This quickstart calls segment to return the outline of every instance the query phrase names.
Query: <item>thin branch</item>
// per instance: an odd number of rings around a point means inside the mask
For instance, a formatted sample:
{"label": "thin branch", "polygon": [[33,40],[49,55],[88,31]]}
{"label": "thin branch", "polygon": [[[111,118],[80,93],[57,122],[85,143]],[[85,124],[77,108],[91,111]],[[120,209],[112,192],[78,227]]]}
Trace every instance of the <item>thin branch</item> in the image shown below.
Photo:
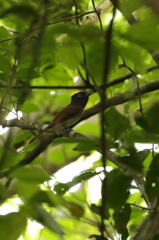
{"label": "thin branch", "polygon": [[102,22],[100,17],[101,11],[97,10],[95,5],[94,0],[92,0],[92,4],[94,9],[96,12],[99,22],[101,30],[103,31],[103,27]]}
{"label": "thin branch", "polygon": [[[49,90],[54,89],[87,89],[89,88],[94,89],[93,85],[81,86],[29,86],[31,85],[27,86],[28,89],[37,89],[46,90],[51,89]],[[6,88],[9,86],[7,85],[0,85],[0,88]],[[23,89],[27,87],[25,86],[18,86],[18,89]],[[17,89],[17,86],[11,86],[12,89]]]}
{"label": "thin branch", "polygon": [[144,207],[137,205],[134,203],[126,203],[133,206],[134,206],[143,210],[155,210],[157,208],[150,208]]}
{"label": "thin branch", "polygon": [[0,43],[12,40],[17,38],[19,36],[16,36],[8,38],[1,40],[0,39]]}
{"label": "thin branch", "polygon": [[[59,20],[45,24],[45,26],[48,26],[63,22],[71,20],[77,18],[81,18],[83,16],[93,13],[95,13],[94,9],[93,11],[86,12],[78,15],[69,17]],[[33,31],[39,30],[42,26],[40,26],[38,27],[33,29]]]}
{"label": "thin branch", "polygon": [[64,14],[68,12],[72,7],[72,4],[68,9],[61,13],[57,15],[56,15],[49,20],[52,20],[59,17]]}
{"label": "thin branch", "polygon": [[[129,101],[130,100],[134,99],[137,95],[138,97],[138,93],[137,89],[133,89],[135,90],[126,91],[125,93],[115,96],[111,98],[105,99],[104,106],[105,111],[107,109],[111,106],[115,106]],[[159,81],[153,81],[155,82],[150,82],[141,86],[140,87],[140,93],[143,94],[158,90],[159,90]],[[82,120],[84,120],[96,114],[101,112],[101,104],[100,102],[98,103],[92,107],[86,110],[85,111],[82,117]]]}
{"label": "thin branch", "polygon": [[[0,125],[2,125],[4,127],[12,127],[16,126],[22,129],[33,130],[41,130],[43,125],[45,125],[42,123],[32,122],[27,122],[16,119],[9,120],[3,119],[0,118]],[[124,93],[114,97],[105,99],[104,106],[104,108],[105,110],[112,106],[115,106],[126,102],[133,99],[137,96],[137,89],[133,89],[135,90],[128,91]],[[84,112],[81,118],[77,123],[72,126],[74,126],[80,122],[87,119],[92,116],[101,112],[101,104],[100,102],[98,103],[92,107],[84,111]],[[153,81],[155,82],[150,82],[141,86],[140,88],[140,92],[142,95],[150,92],[159,90],[159,81]],[[39,124],[38,126],[37,128],[37,124]]]}
{"label": "thin branch", "polygon": [[143,111],[141,99],[141,95],[139,89],[140,89],[139,84],[139,82],[136,74],[131,68],[127,66],[124,59],[123,60],[123,64],[117,65],[120,67],[118,68],[126,67],[133,75],[136,81],[137,88],[138,92],[138,96],[140,108],[140,110],[143,117]]}
{"label": "thin branch", "polygon": [[[91,85],[81,86],[27,86],[28,89],[39,89],[43,90],[52,89],[87,89],[89,88],[94,89],[94,86],[90,84]],[[108,88],[115,85],[119,84],[133,77],[133,75],[132,73],[128,73],[130,74],[127,74],[119,78],[118,78],[106,83],[106,88]],[[157,66],[152,66],[147,68],[146,71],[146,73],[148,73],[152,71],[157,70],[159,69],[159,66],[155,65]],[[5,85],[0,85],[0,88],[6,88],[9,86]],[[25,86],[18,86],[19,89],[21,89],[25,88]],[[17,86],[11,86],[11,88],[16,89],[17,89]],[[98,86],[102,89],[103,87],[103,85]],[[83,80],[83,76],[79,74]],[[135,73],[135,74],[139,74],[140,73]]]}
{"label": "thin branch", "polygon": [[103,67],[104,65],[103,80],[103,87],[101,96],[101,104],[100,102],[101,110],[101,139],[102,159],[102,163],[104,172],[104,176],[105,176],[102,183],[102,195],[101,214],[101,228],[100,226],[101,235],[102,239],[104,239],[105,223],[104,225],[106,202],[107,187],[106,168],[106,154],[105,149],[107,149],[106,137],[105,124],[105,100],[107,97],[106,90],[106,86],[108,79],[109,68],[110,64],[111,56],[111,44],[112,34],[113,24],[115,16],[116,8],[116,1],[115,1],[113,9],[113,15],[109,25],[108,29],[105,33],[105,43],[104,62]]}
{"label": "thin branch", "polygon": [[[38,30],[44,27],[52,25],[63,22],[71,20],[77,18],[79,18],[86,15],[93,13],[95,13],[94,9],[93,11],[86,12],[78,15],[69,17],[59,20],[53,22],[47,23],[46,24],[33,29],[32,30],[31,32]],[[13,37],[8,38],[1,40],[0,39],[0,43],[3,42],[9,41],[17,38],[19,36],[15,36]]]}

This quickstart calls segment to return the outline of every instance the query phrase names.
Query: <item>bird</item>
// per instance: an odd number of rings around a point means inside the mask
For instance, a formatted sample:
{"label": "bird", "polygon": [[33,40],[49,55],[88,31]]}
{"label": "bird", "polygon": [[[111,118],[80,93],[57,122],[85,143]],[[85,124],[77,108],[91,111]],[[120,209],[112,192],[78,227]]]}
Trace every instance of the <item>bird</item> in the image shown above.
{"label": "bird", "polygon": [[91,91],[87,92],[79,92],[75,94],[71,97],[71,101],[70,104],[65,107],[60,111],[56,114],[54,118],[45,129],[39,132],[35,137],[30,140],[29,144],[33,142],[38,138],[44,133],[51,128],[55,128],[54,127],[58,128],[62,127],[65,129],[67,129],[72,125],[78,121],[81,117],[83,113],[85,107],[88,101],[89,97],[93,92],[94,91]]}

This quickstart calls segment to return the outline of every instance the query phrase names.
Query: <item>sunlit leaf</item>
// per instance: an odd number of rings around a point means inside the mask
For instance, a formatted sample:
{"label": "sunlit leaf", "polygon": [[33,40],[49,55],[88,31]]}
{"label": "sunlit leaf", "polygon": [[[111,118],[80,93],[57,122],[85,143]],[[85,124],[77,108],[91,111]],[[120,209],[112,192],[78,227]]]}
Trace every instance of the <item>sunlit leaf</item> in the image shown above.
{"label": "sunlit leaf", "polygon": [[40,182],[46,181],[50,179],[49,175],[43,170],[39,168],[33,167],[29,167],[31,166],[27,167],[19,168],[13,171],[10,175],[12,178],[17,178],[23,180],[23,181]]}
{"label": "sunlit leaf", "polygon": [[106,191],[107,200],[106,204],[111,208],[116,209],[116,210],[121,208],[125,203],[130,193],[129,190],[132,178],[125,175],[124,174],[121,170],[117,169],[112,170],[112,171],[107,173],[106,180],[106,189],[102,189],[102,191]]}
{"label": "sunlit leaf", "polygon": [[105,120],[106,132],[111,135],[114,139],[115,140],[119,139],[119,138],[124,131],[125,131],[132,127],[131,126],[129,121],[125,116],[121,114],[113,107],[111,107],[107,112],[106,110],[105,116]]}
{"label": "sunlit leaf", "polygon": [[0,233],[1,239],[16,240],[17,240],[21,233],[25,230],[27,223],[26,217],[22,214],[17,212],[13,212],[5,215],[0,215],[0,226],[1,224]]}

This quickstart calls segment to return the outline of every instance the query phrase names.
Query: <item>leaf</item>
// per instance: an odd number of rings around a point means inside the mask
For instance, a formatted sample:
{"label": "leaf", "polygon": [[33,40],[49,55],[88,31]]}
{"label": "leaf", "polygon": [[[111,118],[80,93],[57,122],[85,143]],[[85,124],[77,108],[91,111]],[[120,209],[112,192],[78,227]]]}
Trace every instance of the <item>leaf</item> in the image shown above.
{"label": "leaf", "polygon": [[128,0],[119,0],[120,11],[121,11],[124,16],[128,19],[131,18],[132,13],[139,8],[143,6],[143,3],[139,0],[132,0],[134,1]]}
{"label": "leaf", "polygon": [[70,81],[70,83],[74,82],[72,81],[72,77],[68,74],[70,73],[68,72],[66,67],[65,66],[61,64],[56,64],[58,65],[53,66],[55,65],[46,65],[44,68],[43,66],[42,75],[47,81],[51,81],[51,84],[56,85],[60,85],[64,84],[67,85]]}
{"label": "leaf", "polygon": [[30,113],[35,112],[39,112],[39,107],[36,105],[32,103],[26,102],[22,105],[21,111],[24,113]]}
{"label": "leaf", "polygon": [[120,157],[119,155],[118,160],[127,166],[128,166],[133,169],[137,171],[141,172],[143,167],[142,163],[148,155],[150,151],[147,149],[145,149],[145,150],[137,152],[132,152],[131,154],[123,156]]}
{"label": "leaf", "polygon": [[[89,70],[94,77],[97,82],[101,84],[103,80],[103,75],[105,60],[105,55],[103,54],[105,51],[105,39],[103,38],[97,38],[99,39],[94,39],[94,41],[90,42],[88,46],[87,52],[88,64]],[[111,56],[109,60],[110,60],[110,66],[109,71],[113,70],[117,63],[118,59],[118,51],[116,45],[113,43],[111,43]]]}
{"label": "leaf", "polygon": [[8,74],[10,72],[11,68],[11,64],[9,60],[6,56],[0,55],[0,71],[2,71],[6,74]]}
{"label": "leaf", "polygon": [[54,232],[60,236],[61,237],[62,237],[64,233],[61,229],[60,225],[55,221],[51,214],[46,211],[40,204],[35,204],[31,203],[22,207],[22,211],[29,215],[38,222],[45,226],[53,232]]}
{"label": "leaf", "polygon": [[27,225],[27,221],[25,216],[20,213],[16,212],[14,212],[4,215],[0,215],[0,238],[3,240],[7,239],[8,240],[17,240],[21,234],[25,229]]}
{"label": "leaf", "polygon": [[[138,44],[143,47],[150,51],[152,51],[158,48],[158,42],[157,40],[159,37],[158,20],[152,12],[148,11],[147,10],[147,14],[143,21],[139,21],[138,23],[132,25],[131,28],[128,29],[126,33],[119,33],[121,36],[122,37],[134,43]],[[153,38],[151,37],[153,34]]]}
{"label": "leaf", "polygon": [[13,171],[10,175],[11,178],[17,178],[24,181],[33,182],[40,182],[38,183],[50,180],[50,176],[43,170],[39,168],[29,166],[25,166],[27,167],[19,168]]}
{"label": "leaf", "polygon": [[159,116],[159,102],[158,102],[156,103],[155,103],[149,107],[149,108],[144,115],[144,117],[136,117],[135,120],[138,125],[142,128],[148,132],[156,134],[159,134],[159,120],[158,122]]}
{"label": "leaf", "polygon": [[80,151],[84,152],[82,151],[91,151],[96,149],[97,151],[99,145],[99,141],[94,140],[90,139],[73,138],[68,138],[64,137],[63,138],[59,138],[54,140],[53,143],[53,145],[56,145],[65,143],[69,144],[67,143],[78,143],[74,149],[75,150]]}
{"label": "leaf", "polygon": [[86,172],[80,174],[72,179],[72,181],[65,183],[59,183],[55,185],[54,190],[57,194],[63,195],[64,194],[72,187],[83,181],[89,180],[91,178],[99,174],[99,172],[86,171]]}
{"label": "leaf", "polygon": [[6,9],[2,12],[1,11],[0,18],[2,18],[9,14],[19,14],[23,16],[24,17],[35,16],[37,12],[36,11],[34,7],[33,9],[33,5],[29,4],[25,4],[27,3],[23,4],[19,4],[13,5],[13,6]]}
{"label": "leaf", "polygon": [[30,132],[28,131],[23,131],[19,133],[14,137],[13,141],[12,139],[12,144],[14,145],[21,142],[26,141],[26,138],[27,140],[30,135]]}
{"label": "leaf", "polygon": [[145,190],[148,195],[150,200],[153,200],[157,195],[158,197],[159,187],[159,179],[158,181],[159,177],[159,154],[156,154],[152,161],[150,165],[149,170],[147,173],[146,177],[146,181]]}
{"label": "leaf", "polygon": [[106,110],[105,116],[105,120],[106,132],[111,135],[114,139],[115,140],[119,139],[119,138],[123,132],[130,128],[131,128],[130,122],[129,121],[126,117],[121,114],[113,107],[111,107],[107,112]]}
{"label": "leaf", "polygon": [[7,188],[0,183],[0,201],[3,201],[5,199],[3,198],[7,192]]}
{"label": "leaf", "polygon": [[155,236],[153,236],[152,240],[158,240],[159,238],[159,233],[155,234]]}
{"label": "leaf", "polygon": [[73,41],[67,36],[64,40],[62,44],[58,49],[60,57],[65,63],[69,68],[71,68],[75,69],[79,65],[82,60],[83,55],[82,50],[82,48],[79,42],[80,41]]}
{"label": "leaf", "polygon": [[[92,211],[100,216],[101,216],[102,207],[100,206],[95,205],[97,204],[91,204],[90,209]],[[109,219],[109,215],[110,217],[108,210],[109,209],[105,209],[104,219]]]}
{"label": "leaf", "polygon": [[91,235],[87,238],[91,238],[89,239],[93,238],[93,240],[95,239],[96,240],[110,240],[108,238],[104,237],[103,237],[100,235],[92,234],[94,235]]}
{"label": "leaf", "polygon": [[127,227],[127,224],[130,218],[131,213],[131,209],[130,205],[126,204],[121,208],[122,209],[116,210],[115,211],[113,215],[114,220],[115,222],[115,226],[118,232],[118,233],[122,235],[122,240],[126,240],[129,235]]}
{"label": "leaf", "polygon": [[23,80],[34,79],[35,78],[39,78],[40,76],[40,74],[34,70],[33,70],[30,72],[28,72],[28,68],[20,68],[16,73],[16,78]]}
{"label": "leaf", "polygon": [[70,202],[70,210],[73,216],[77,218],[77,219],[81,218],[84,214],[84,208],[78,204],[73,202]]}
{"label": "leaf", "polygon": [[121,170],[117,169],[115,169],[110,172],[107,173],[106,182],[106,189],[101,190],[104,191],[106,191],[107,201],[106,203],[109,208],[117,209],[121,209],[122,206],[126,204],[125,203],[130,193],[129,191],[131,184],[132,178],[124,175],[124,174]]}
{"label": "leaf", "polygon": [[[11,37],[11,35],[7,29],[5,27],[1,26],[0,27],[0,40],[3,40],[7,38]],[[1,42],[0,44],[2,44]]]}
{"label": "leaf", "polygon": [[135,128],[130,131],[131,132],[126,133],[127,137],[128,135],[130,139],[135,143],[157,143],[159,142],[159,138],[158,135],[155,134],[150,132],[146,131],[145,130],[138,127]]}

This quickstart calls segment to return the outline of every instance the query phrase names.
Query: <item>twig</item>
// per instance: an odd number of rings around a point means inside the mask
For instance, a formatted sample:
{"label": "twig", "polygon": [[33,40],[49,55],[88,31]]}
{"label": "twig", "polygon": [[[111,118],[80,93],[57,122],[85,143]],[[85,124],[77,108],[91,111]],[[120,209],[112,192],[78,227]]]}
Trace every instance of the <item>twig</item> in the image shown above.
{"label": "twig", "polygon": [[[45,24],[45,26],[48,26],[63,22],[71,20],[77,18],[79,18],[86,15],[93,13],[95,13],[94,9],[93,11],[86,12],[78,15],[69,17],[59,20]],[[39,30],[42,26],[40,26],[38,27],[33,29],[33,31]]]}
{"label": "twig", "polygon": [[150,208],[144,207],[137,205],[134,203],[126,203],[133,206],[134,206],[143,210],[155,210],[157,208]]}
{"label": "twig", "polygon": [[8,38],[1,40],[0,39],[0,43],[12,40],[17,38],[19,36],[16,36]]}
{"label": "twig", "polygon": [[106,172],[106,154],[105,149],[107,149],[106,140],[106,136],[105,138],[106,133],[105,128],[105,98],[107,98],[106,93],[106,85],[108,78],[109,69],[111,56],[111,45],[112,31],[113,25],[116,9],[116,1],[115,1],[113,9],[113,15],[109,25],[108,29],[105,34],[106,41],[105,42],[105,48],[104,57],[105,57],[103,65],[104,66],[103,79],[103,87],[101,97],[101,104],[100,102],[101,108],[101,139],[102,159],[102,163],[105,177],[104,178],[102,185],[102,195],[101,214],[101,228],[100,226],[101,236],[103,240],[104,238],[104,234],[105,228],[104,219],[106,204],[107,185]]}
{"label": "twig", "polygon": [[[53,22],[47,23],[46,24],[33,29],[32,30],[31,32],[38,30],[44,27],[52,25],[63,22],[77,18],[79,18],[86,15],[93,13],[95,13],[94,9],[93,11],[86,12],[78,15],[69,17],[59,20]],[[8,38],[1,40],[0,39],[0,43],[3,42],[9,41],[17,38],[19,36],[15,36],[13,37]]]}
{"label": "twig", "polygon": [[119,67],[120,68],[125,67],[132,73],[136,80],[137,89],[138,93],[138,98],[139,100],[140,110],[143,117],[143,111],[141,99],[140,91],[139,88],[140,90],[139,83],[136,73],[131,69],[131,68],[127,66],[124,59],[123,60],[123,64],[118,65]]}
{"label": "twig", "polygon": [[102,21],[101,20],[100,15],[100,11],[96,9],[96,7],[94,1],[95,0],[92,0],[92,4],[94,9],[96,12],[99,22],[101,30],[103,31]]}
{"label": "twig", "polygon": [[[93,89],[94,88],[93,85],[89,84],[91,85],[83,86],[27,86],[28,89],[39,89],[43,90],[52,89],[85,89],[89,88]],[[134,76],[132,75],[134,74],[130,73],[128,74],[123,76],[119,78],[118,78],[106,83],[106,88],[108,88],[110,87],[121,83],[128,79],[129,79]],[[146,73],[159,69],[159,66],[155,65],[157,66],[152,66],[147,68],[146,71]],[[6,88],[9,86],[5,85],[0,85],[0,88]],[[18,86],[19,89],[21,89],[25,88],[25,86]],[[11,86],[11,88],[16,89],[17,89],[17,86]],[[84,79],[81,73],[79,73],[79,74],[83,80],[84,80]],[[102,89],[103,87],[103,85],[98,86]],[[136,74],[138,74],[137,72]]]}

